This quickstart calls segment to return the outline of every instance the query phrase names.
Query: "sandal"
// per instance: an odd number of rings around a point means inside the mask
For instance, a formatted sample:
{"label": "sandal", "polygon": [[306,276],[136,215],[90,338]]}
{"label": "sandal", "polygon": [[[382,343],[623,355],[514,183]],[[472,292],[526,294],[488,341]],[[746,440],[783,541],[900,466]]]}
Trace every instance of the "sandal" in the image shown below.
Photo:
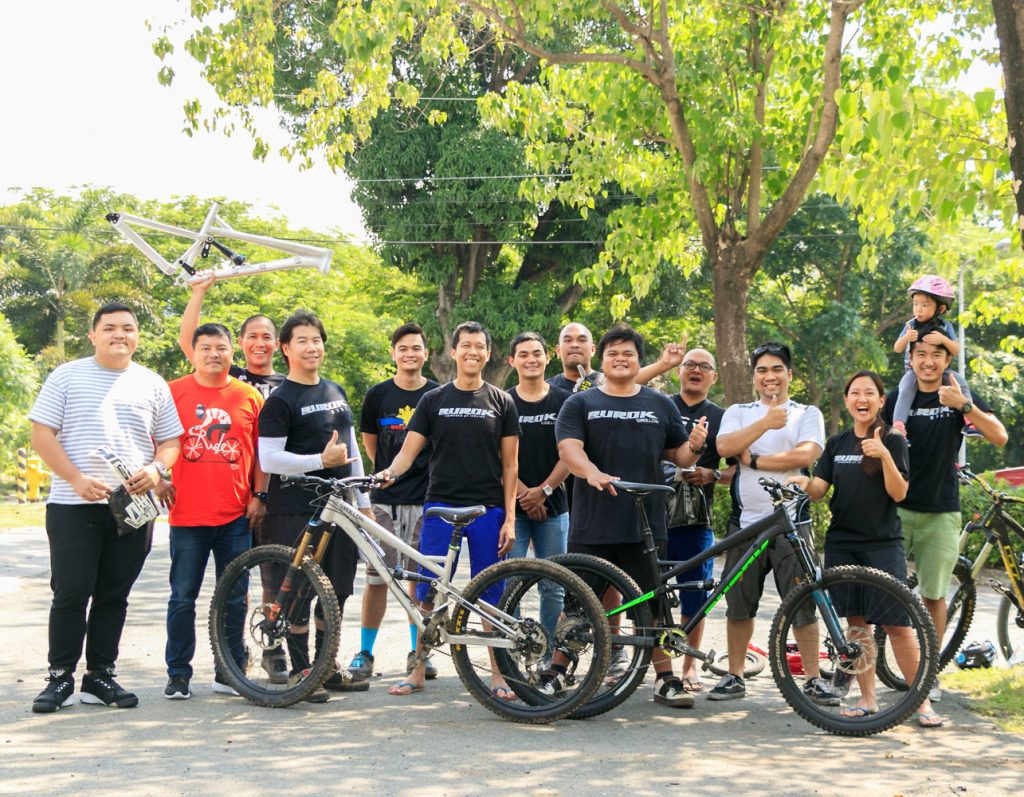
{"label": "sandal", "polygon": [[878,713],[878,709],[872,709],[865,706],[854,706],[845,708],[840,712],[840,716],[846,718],[864,718]]}
{"label": "sandal", "polygon": [[919,726],[923,728],[939,728],[943,726],[944,722],[943,718],[935,712],[930,711],[928,712],[919,712],[917,715],[917,721]]}
{"label": "sandal", "polygon": [[516,694],[508,686],[494,686],[491,690],[492,696],[497,699],[508,702],[515,701],[517,698]]}
{"label": "sandal", "polygon": [[[407,696],[425,689],[425,686],[414,684],[408,681],[402,681],[397,684],[389,688],[388,693],[394,696]],[[406,689],[409,691],[400,691]]]}
{"label": "sandal", "polygon": [[654,690],[653,701],[674,708],[689,708],[695,706],[695,697],[686,690],[683,681],[675,677],[666,677],[656,681]]}
{"label": "sandal", "polygon": [[685,692],[692,693],[699,693],[704,691],[703,683],[699,680],[691,679],[687,677],[683,677],[681,680]]}

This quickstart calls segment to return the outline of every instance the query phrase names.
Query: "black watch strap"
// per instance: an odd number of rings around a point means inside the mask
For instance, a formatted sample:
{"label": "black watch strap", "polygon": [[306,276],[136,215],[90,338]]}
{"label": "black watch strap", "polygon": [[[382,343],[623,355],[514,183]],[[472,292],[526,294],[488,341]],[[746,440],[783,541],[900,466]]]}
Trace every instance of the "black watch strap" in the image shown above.
{"label": "black watch strap", "polygon": [[758,464],[759,454],[750,454],[750,467],[755,470],[759,469],[758,468]]}
{"label": "black watch strap", "polygon": [[267,503],[269,497],[267,491],[254,491],[253,496],[258,499],[265,504]]}

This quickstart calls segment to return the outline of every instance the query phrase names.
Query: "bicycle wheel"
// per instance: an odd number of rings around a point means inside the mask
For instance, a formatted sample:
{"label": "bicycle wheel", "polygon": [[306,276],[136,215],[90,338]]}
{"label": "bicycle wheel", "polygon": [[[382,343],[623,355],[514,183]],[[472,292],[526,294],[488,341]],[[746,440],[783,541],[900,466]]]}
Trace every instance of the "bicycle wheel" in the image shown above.
{"label": "bicycle wheel", "polygon": [[[328,578],[314,561],[305,559],[300,570],[293,572],[289,590],[284,592],[279,616],[271,621],[272,606],[289,571],[294,550],[284,545],[265,545],[251,549],[232,561],[217,582],[209,614],[209,634],[218,672],[241,696],[258,705],[272,707],[288,706],[303,700],[319,687],[335,670],[341,623],[338,601]],[[289,651],[287,641],[291,627],[309,625],[312,632],[314,613],[323,623],[324,641],[309,660],[302,660],[301,650]],[[277,671],[267,660],[282,656],[291,657],[291,667],[287,674]]]}
{"label": "bicycle wheel", "polygon": [[[755,677],[761,673],[767,665],[768,661],[765,656],[755,651],[748,649],[745,659],[743,678],[747,679]],[[728,653],[722,653],[717,657],[716,661],[708,665],[708,669],[713,673],[720,676],[725,676],[728,672]]]}
{"label": "bicycle wheel", "polygon": [[[879,733],[903,722],[918,708],[937,678],[938,647],[933,624],[921,601],[902,582],[881,571],[852,565],[825,570],[819,582],[798,584],[784,598],[772,624],[769,642],[769,657],[773,676],[786,701],[797,713],[813,725],[839,735],[864,736]],[[797,644],[807,649],[828,651],[835,671],[833,689],[841,673],[849,692],[860,691],[855,700],[848,695],[846,707],[836,693],[810,690],[802,675],[794,675],[787,661],[788,646]],[[875,664],[877,650],[871,625],[884,624],[891,637],[895,635],[902,673],[909,687],[903,691],[880,689]],[[837,637],[829,631],[817,606],[831,604],[839,615],[842,634]],[[843,716],[843,711],[857,706],[873,710],[876,703],[878,709],[855,717]],[[851,625],[850,617],[864,617],[868,625]]]}
{"label": "bicycle wheel", "polygon": [[1020,610],[1008,596],[1004,595],[999,606],[997,616],[997,632],[1000,649],[1006,661],[1012,665],[1024,661],[1024,611]]}
{"label": "bicycle wheel", "polygon": [[[504,718],[525,723],[543,724],[568,716],[586,702],[599,687],[607,669],[610,649],[609,627],[599,600],[582,580],[564,568],[547,560],[517,558],[500,562],[482,571],[468,584],[447,626],[449,636],[474,636],[480,641],[451,641],[451,653],[458,674],[469,693],[487,709]],[[554,685],[542,683],[542,663],[551,652],[568,662],[566,676]],[[546,629],[541,612],[542,596],[560,595],[562,606],[553,630]],[[494,689],[495,681],[503,681],[516,694],[516,700],[504,700]],[[492,592],[500,595],[492,606],[486,599]],[[487,642],[491,640],[511,646],[501,648]],[[499,618],[494,607],[513,619]]]}
{"label": "bicycle wheel", "polygon": [[[947,622],[941,646],[938,668],[939,673],[953,660],[963,644],[973,619],[977,598],[976,583],[973,579],[970,560],[961,556],[955,567],[947,599]],[[901,675],[883,629],[877,626],[875,633],[878,650],[878,676],[885,685],[893,689],[906,690],[906,684]],[[917,593],[917,574],[913,572],[908,579],[908,587]]]}
{"label": "bicycle wheel", "polygon": [[[654,642],[650,604],[645,602],[634,606],[609,619],[612,649],[609,670],[593,697],[571,715],[575,719],[584,719],[604,713],[624,702],[643,682],[649,665]],[[632,578],[621,569],[601,558],[583,554],[562,554],[549,559],[565,567],[582,579],[602,602],[606,611],[622,603],[628,603],[641,595],[640,589]],[[638,638],[642,638],[649,644],[637,644]]]}

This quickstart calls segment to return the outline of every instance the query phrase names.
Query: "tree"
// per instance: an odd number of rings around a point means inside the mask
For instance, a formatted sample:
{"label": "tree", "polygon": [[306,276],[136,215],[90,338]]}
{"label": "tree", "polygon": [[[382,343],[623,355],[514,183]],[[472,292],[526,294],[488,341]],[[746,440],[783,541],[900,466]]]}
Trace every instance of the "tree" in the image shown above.
{"label": "tree", "polygon": [[1024,0],[992,0],[992,7],[999,44],[1005,91],[1005,111],[1008,125],[1007,148],[1014,179],[1013,190],[1016,206],[1020,244],[1024,249]]}
{"label": "tree", "polygon": [[0,444],[0,455],[3,469],[12,464],[13,454],[18,447],[26,444],[28,437],[28,425],[26,415],[34,397],[38,384],[36,371],[21,345],[17,342],[7,319],[0,314],[0,425],[4,430],[3,440]]}

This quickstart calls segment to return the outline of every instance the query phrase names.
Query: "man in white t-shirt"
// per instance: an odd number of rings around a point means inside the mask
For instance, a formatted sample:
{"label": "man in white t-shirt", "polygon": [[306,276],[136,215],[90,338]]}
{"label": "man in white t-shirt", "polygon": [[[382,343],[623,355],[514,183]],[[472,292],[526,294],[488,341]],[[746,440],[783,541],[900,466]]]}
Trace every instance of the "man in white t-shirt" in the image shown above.
{"label": "man in white t-shirt", "polygon": [[[759,478],[768,477],[783,483],[809,468],[821,453],[825,440],[823,417],[818,408],[793,401],[787,394],[793,373],[791,350],[784,344],[769,342],[757,347],[750,356],[754,387],[759,397],[757,401],[729,406],[722,419],[717,440],[718,451],[722,456],[738,458],[737,474],[732,483],[733,513],[729,526],[731,533],[770,515],[774,508],[768,494],[758,483]],[[709,700],[727,700],[746,696],[743,674],[747,648],[753,634],[754,620],[768,571],[772,570],[780,596],[784,596],[794,582],[798,567],[795,555],[788,541],[778,536],[766,551],[749,565],[742,577],[727,594],[727,630],[729,671],[709,694]],[[812,612],[807,618],[797,618],[795,625],[807,679],[804,688],[816,701],[826,705],[837,705],[839,700],[820,676],[816,620]],[[728,573],[744,552],[742,547],[729,551],[725,565]],[[808,523],[800,527],[808,542],[813,544]]]}
{"label": "man in white t-shirt", "polygon": [[85,645],[87,671],[81,682],[81,702],[120,707],[135,707],[139,699],[114,681],[114,670],[130,592],[150,549],[152,522],[136,530],[117,522],[107,500],[119,486],[120,477],[96,450],[104,446],[121,458],[130,473],[125,486],[131,495],[144,495],[161,483],[178,457],[183,430],[167,383],[155,373],[131,360],[139,342],[139,325],[130,307],[113,302],[97,309],[89,335],[96,354],[61,365],[48,376],[28,416],[32,423],[32,446],[55,475],[46,510],[53,596],[49,617],[49,669],[46,688],[33,700],[33,713],[50,713],[72,704],[74,697],[74,673]]}

